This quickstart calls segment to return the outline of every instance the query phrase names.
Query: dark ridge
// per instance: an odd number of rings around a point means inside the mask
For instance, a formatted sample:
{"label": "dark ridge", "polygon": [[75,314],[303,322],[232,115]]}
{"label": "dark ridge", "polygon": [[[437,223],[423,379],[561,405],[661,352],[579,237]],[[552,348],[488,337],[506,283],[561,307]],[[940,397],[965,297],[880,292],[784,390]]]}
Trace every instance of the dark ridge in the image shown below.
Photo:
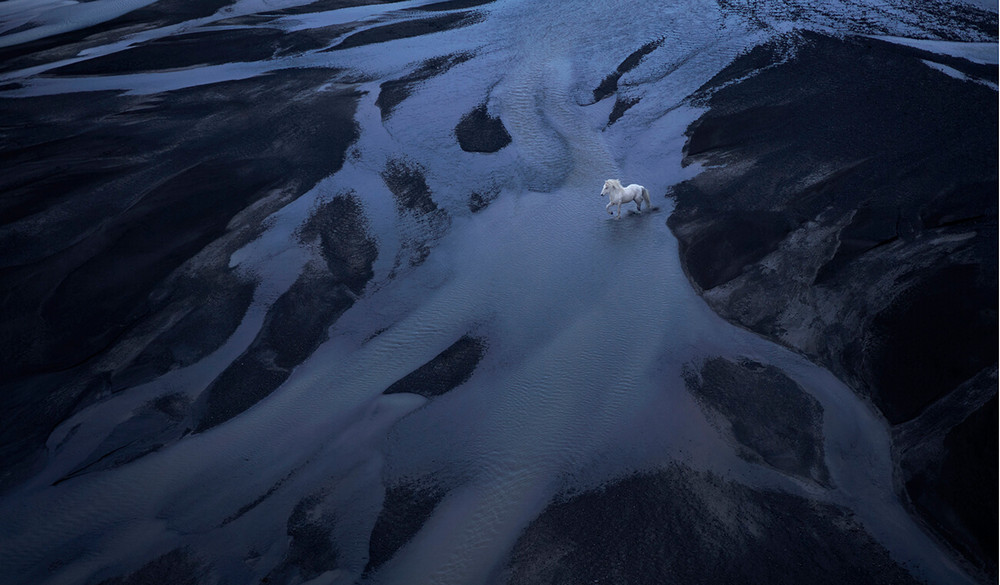
{"label": "dark ridge", "polygon": [[482,14],[472,11],[447,14],[430,18],[410,20],[383,25],[360,31],[349,36],[340,43],[328,50],[338,50],[431,34],[472,25],[482,20]]}
{"label": "dark ridge", "polygon": [[696,375],[692,370],[685,374],[686,385],[703,407],[719,413],[728,421],[733,438],[746,449],[738,450],[741,457],[752,462],[762,461],[779,470],[827,485],[829,477],[824,458],[822,422],[823,410],[820,404],[778,368],[744,359],[734,362],[719,357],[707,360]]}
{"label": "dark ridge", "polygon": [[459,53],[450,55],[437,57],[427,60],[411,73],[401,78],[380,83],[380,91],[375,103],[379,107],[383,121],[389,118],[395,107],[411,95],[413,88],[421,82],[445,72],[454,66],[470,59],[473,55],[469,53]]}
{"label": "dark ridge", "polygon": [[657,473],[631,476],[596,490],[582,493],[551,504],[524,530],[512,550],[507,571],[507,585],[574,585],[582,583],[738,583],[750,585],[841,585],[848,583],[897,585],[918,583],[865,529],[847,509],[779,492],[758,491],[720,477],[675,464]]}
{"label": "dark ridge", "polygon": [[[0,494],[4,492],[41,470],[47,458],[46,441],[57,426],[73,412],[85,405],[85,401],[90,397],[108,391],[108,383],[101,377],[81,383],[74,388],[72,373],[63,371],[29,377],[15,383],[7,383],[4,393],[0,394],[0,404],[8,415],[5,424],[0,426]],[[46,396],[44,403],[38,400],[38,396]]]}
{"label": "dark ridge", "polygon": [[462,150],[468,152],[494,153],[511,143],[511,137],[499,117],[492,117],[488,114],[485,102],[462,117],[455,129],[455,134]]}
{"label": "dark ridge", "polygon": [[472,375],[485,353],[486,347],[483,339],[465,335],[428,362],[391,385],[383,394],[388,394],[405,392],[421,395],[428,398],[439,396],[465,383]]}
{"label": "dark ridge", "polygon": [[376,570],[393,557],[421,528],[447,493],[438,486],[412,482],[391,485],[386,488],[383,506],[373,528],[369,544],[369,560],[364,572],[368,574]]}
{"label": "dark ridge", "polygon": [[622,73],[615,72],[606,76],[598,86],[598,87],[593,90],[594,101],[595,103],[604,99],[617,92],[618,88],[617,84],[622,74]]}
{"label": "dark ridge", "polygon": [[645,56],[652,52],[661,45],[666,39],[663,38],[647,43],[626,57],[618,66],[614,72],[605,77],[596,89],[593,90],[594,102],[598,102],[615,93],[618,89],[618,81],[624,74],[636,67]]}

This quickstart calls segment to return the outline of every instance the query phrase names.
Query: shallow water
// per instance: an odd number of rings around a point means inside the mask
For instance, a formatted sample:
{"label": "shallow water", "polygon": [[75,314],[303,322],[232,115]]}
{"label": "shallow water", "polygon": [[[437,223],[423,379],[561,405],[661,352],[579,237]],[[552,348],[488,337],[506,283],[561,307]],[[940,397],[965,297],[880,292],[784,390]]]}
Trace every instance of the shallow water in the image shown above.
{"label": "shallow water", "polygon": [[[420,532],[371,579],[380,583],[488,583],[495,579],[519,532],[557,495],[677,461],[756,487],[788,491],[849,507],[893,556],[932,582],[961,582],[965,579],[904,512],[893,491],[887,424],[827,371],[718,318],[692,290],[679,264],[676,240],[664,223],[672,208],[663,193],[698,170],[680,166],[685,130],[700,112],[683,101],[737,55],[769,35],[704,2],[648,3],[637,20],[633,4],[582,1],[543,4],[510,0],[487,5],[487,19],[468,28],[353,49],[179,72],[157,72],[83,80],[26,77],[14,96],[111,88],[151,93],[294,66],[350,66],[368,76],[357,117],[361,136],[344,168],[271,217],[265,234],[232,256],[229,264],[260,279],[255,301],[230,341],[203,361],[88,408],[57,429],[49,443],[54,455],[38,476],[0,500],[0,562],[11,582],[76,583],[126,570],[183,545],[196,550],[237,583],[259,579],[282,558],[289,512],[302,498],[335,484],[345,570],[324,575],[317,582],[352,582],[363,567],[371,526],[380,509],[382,482],[428,476],[444,483],[448,493]],[[380,251],[373,280],[359,301],[332,326],[329,340],[318,348],[275,393],[233,420],[118,468],[50,485],[78,465],[114,426],[151,398],[180,390],[194,397],[253,340],[268,305],[289,287],[316,250],[299,241],[297,230],[320,202],[352,189],[362,200]],[[718,355],[750,358],[780,366],[823,404],[825,452],[834,487],[827,490],[741,459],[701,412],[680,378],[684,365]],[[380,392],[471,331],[485,339],[489,349],[473,376],[463,386],[435,400]],[[423,168],[436,204],[448,214],[447,229],[436,230],[398,210],[380,175],[389,159],[407,160]],[[423,83],[383,122],[375,102],[380,81],[404,74],[424,59],[461,50],[477,56]],[[483,102],[503,120],[513,145],[489,155],[461,152],[452,132],[461,116]],[[613,99],[593,104],[592,89],[632,51],[661,36],[663,46],[620,79],[621,90],[640,100],[618,123],[606,126]],[[609,176],[647,185],[657,208],[613,219],[605,213],[599,187]],[[409,3],[286,17],[282,25],[300,31],[349,17],[403,19]],[[408,240],[425,237],[433,248],[425,263],[410,267],[405,259]],[[486,209],[473,215],[465,206],[470,193],[491,189],[500,193]],[[275,8],[241,3],[230,14]]]}

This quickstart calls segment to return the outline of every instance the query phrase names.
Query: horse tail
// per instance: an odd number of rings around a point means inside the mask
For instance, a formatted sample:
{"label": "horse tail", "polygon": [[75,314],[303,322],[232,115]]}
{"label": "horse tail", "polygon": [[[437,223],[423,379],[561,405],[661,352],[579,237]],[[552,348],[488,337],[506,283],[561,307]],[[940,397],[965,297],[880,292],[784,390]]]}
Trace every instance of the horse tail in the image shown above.
{"label": "horse tail", "polygon": [[651,208],[651,203],[649,194],[648,190],[644,187],[642,187],[642,196],[647,206],[647,210]]}

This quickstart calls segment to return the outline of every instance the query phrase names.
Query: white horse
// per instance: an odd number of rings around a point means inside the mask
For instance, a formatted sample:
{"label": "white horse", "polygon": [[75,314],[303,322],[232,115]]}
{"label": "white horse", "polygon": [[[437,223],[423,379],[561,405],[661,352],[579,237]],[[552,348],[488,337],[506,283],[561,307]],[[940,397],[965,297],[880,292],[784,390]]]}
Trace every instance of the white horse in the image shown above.
{"label": "white horse", "polygon": [[622,186],[620,181],[616,179],[609,179],[605,181],[601,196],[609,196],[609,202],[606,208],[609,214],[615,213],[610,210],[611,205],[618,204],[618,212],[617,219],[620,219],[621,213],[621,204],[634,201],[639,212],[642,208],[641,204],[644,200],[648,211],[651,206],[649,192],[645,187],[637,184],[631,184],[626,187]]}

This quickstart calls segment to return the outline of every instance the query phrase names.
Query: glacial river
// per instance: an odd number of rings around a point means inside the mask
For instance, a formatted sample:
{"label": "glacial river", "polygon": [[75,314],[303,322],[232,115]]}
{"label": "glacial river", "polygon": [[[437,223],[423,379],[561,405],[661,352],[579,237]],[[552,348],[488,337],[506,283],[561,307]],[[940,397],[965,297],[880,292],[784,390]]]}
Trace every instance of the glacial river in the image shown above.
{"label": "glacial river", "polygon": [[[370,533],[381,506],[384,481],[431,475],[448,484],[445,497],[416,536],[370,578],[376,583],[469,585],[492,582],[521,531],[557,494],[593,487],[635,471],[655,469],[676,461],[758,489],[783,491],[848,508],[896,560],[933,584],[968,580],[903,510],[894,490],[887,424],[871,407],[827,371],[716,316],[692,289],[679,263],[676,240],[667,227],[669,187],[699,172],[680,164],[685,130],[701,113],[684,99],[744,50],[781,29],[756,30],[711,2],[643,3],[498,1],[481,7],[485,18],[470,27],[344,50],[178,71],[78,79],[23,75],[24,95],[110,88],[149,94],[213,80],[249,77],[287,66],[346,66],[360,74],[359,137],[343,167],[269,219],[267,232],[233,255],[229,264],[260,279],[254,302],[230,340],[203,361],[87,408],[55,430],[49,442],[54,454],[37,476],[0,499],[0,563],[6,583],[81,584],[113,567],[132,568],[180,546],[195,550],[234,582],[256,582],[282,557],[287,518],[298,502],[325,486],[336,486],[342,569],[321,575],[314,583],[353,583],[363,567]],[[313,252],[296,233],[318,204],[348,190],[359,195],[380,251],[365,295],[332,326],[329,337],[276,392],[236,418],[116,469],[84,475],[53,486],[141,404],[172,391],[196,395],[253,340],[268,306],[294,281]],[[819,486],[743,460],[708,421],[681,379],[684,366],[719,355],[779,366],[823,407],[824,450],[832,487]],[[428,259],[414,268],[399,260],[423,225],[400,213],[380,174],[391,159],[419,164],[437,204],[450,218],[431,238]],[[381,392],[470,332],[486,341],[486,354],[467,383],[436,399]],[[404,74],[425,59],[459,52],[475,55],[421,84],[384,121],[375,103],[381,82]],[[513,143],[495,154],[463,152],[452,133],[461,116],[483,102],[503,122]],[[338,22],[402,20],[419,1],[292,15],[274,22],[294,34]],[[613,98],[593,103],[593,88],[630,53],[658,37],[665,41],[619,81],[621,91],[638,102],[609,127]],[[615,219],[605,213],[599,187],[609,177],[646,185],[656,209]],[[296,3],[246,0],[215,20]],[[465,207],[469,193],[490,191],[496,199],[473,214]],[[148,39],[212,24],[209,20],[140,34]]]}

